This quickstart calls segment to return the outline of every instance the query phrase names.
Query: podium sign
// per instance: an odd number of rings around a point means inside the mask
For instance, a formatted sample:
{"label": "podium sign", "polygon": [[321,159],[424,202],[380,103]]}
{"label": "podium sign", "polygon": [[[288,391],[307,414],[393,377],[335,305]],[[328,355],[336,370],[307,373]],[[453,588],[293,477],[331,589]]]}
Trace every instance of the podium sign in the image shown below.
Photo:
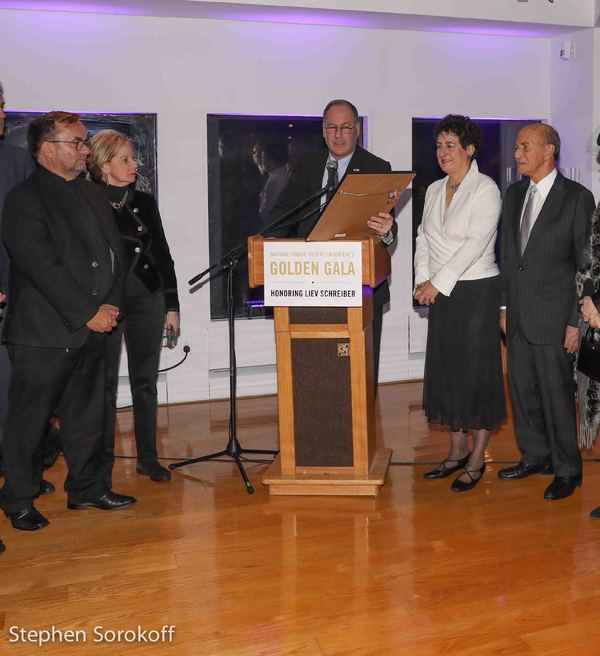
{"label": "podium sign", "polygon": [[274,242],[264,241],[264,303],[268,306],[359,307],[363,304],[362,293],[362,247],[361,242],[342,241],[338,242]]}

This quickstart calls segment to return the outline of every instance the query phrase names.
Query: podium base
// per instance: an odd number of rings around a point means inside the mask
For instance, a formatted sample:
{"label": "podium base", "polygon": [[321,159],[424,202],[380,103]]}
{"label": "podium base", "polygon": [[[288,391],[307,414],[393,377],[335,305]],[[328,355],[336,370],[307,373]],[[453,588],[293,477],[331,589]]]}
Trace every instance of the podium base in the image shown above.
{"label": "podium base", "polygon": [[392,449],[383,448],[376,451],[367,477],[361,477],[350,474],[328,473],[318,473],[313,470],[309,473],[297,473],[291,476],[282,476],[279,457],[270,466],[262,480],[263,484],[268,485],[270,495],[290,495],[371,496],[378,496],[380,490],[384,483],[392,454]]}

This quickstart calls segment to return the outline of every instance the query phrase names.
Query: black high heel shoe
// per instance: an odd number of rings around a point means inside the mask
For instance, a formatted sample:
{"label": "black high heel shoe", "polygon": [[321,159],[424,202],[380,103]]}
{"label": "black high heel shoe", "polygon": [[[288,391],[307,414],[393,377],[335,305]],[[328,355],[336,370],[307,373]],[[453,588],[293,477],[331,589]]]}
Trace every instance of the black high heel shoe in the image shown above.
{"label": "black high heel shoe", "polygon": [[[472,489],[478,484],[482,477],[486,468],[485,461],[481,468],[476,470],[470,470],[465,468],[463,473],[467,474],[470,480],[467,482],[460,481],[460,477],[455,479],[451,485],[451,490],[457,492],[461,492],[468,491]],[[479,473],[479,476],[477,478],[473,477],[474,473]]]}
{"label": "black high heel shoe", "polygon": [[[445,478],[457,471],[464,468],[468,461],[471,454],[467,452],[467,455],[460,459],[455,461],[450,459],[447,459],[438,465],[436,469],[429,471],[424,474],[424,478],[429,479],[440,479]],[[456,462],[457,464],[449,467],[445,464],[448,462]]]}

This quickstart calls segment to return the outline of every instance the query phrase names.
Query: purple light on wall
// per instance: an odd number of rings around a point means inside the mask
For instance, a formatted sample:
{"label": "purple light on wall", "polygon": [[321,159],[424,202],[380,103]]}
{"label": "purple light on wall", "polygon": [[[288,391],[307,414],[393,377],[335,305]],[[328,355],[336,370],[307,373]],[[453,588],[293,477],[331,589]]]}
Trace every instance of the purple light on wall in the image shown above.
{"label": "purple light on wall", "polygon": [[104,4],[100,2],[78,2],[47,0],[21,0],[13,2],[8,1],[0,3],[1,8],[43,11],[50,11],[80,13],[101,13],[127,15],[131,15],[136,13],[130,8],[124,7],[119,7],[113,4]]}
{"label": "purple light on wall", "polygon": [[189,2],[149,0],[145,2],[138,0],[105,2],[92,0],[88,2],[73,0],[0,0],[0,8],[87,13],[174,17],[186,17],[253,22],[376,29],[404,30],[486,35],[506,37],[527,37],[536,38],[553,36],[583,27],[578,26],[526,23],[504,20],[490,20],[350,10],[306,9],[295,7],[268,7],[250,4],[205,2]]}

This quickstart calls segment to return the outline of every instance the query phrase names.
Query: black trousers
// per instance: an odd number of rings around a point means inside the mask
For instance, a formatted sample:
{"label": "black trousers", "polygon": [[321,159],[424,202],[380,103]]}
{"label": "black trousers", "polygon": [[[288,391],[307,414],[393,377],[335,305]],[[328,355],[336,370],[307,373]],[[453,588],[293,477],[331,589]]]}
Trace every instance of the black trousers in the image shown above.
{"label": "black trousers", "polygon": [[515,334],[507,340],[507,350],[509,381],[517,444],[522,454],[522,461],[528,464],[540,464],[551,460],[556,476],[578,476],[582,470],[582,459],[578,448],[573,373],[573,356],[566,353],[562,344],[539,345],[531,344],[517,327]]}
{"label": "black trousers", "polygon": [[43,462],[42,440],[46,431],[49,417],[57,408],[60,416],[63,450],[68,468],[65,486],[69,499],[76,502],[101,495],[106,491],[100,459],[102,446],[105,397],[105,336],[92,333],[84,347],[76,349],[42,348],[18,345],[8,345],[13,367],[9,390],[9,406],[5,425],[4,440],[5,482],[0,494],[0,504],[8,513],[17,512],[30,506],[39,492]]}
{"label": "black trousers", "polygon": [[[10,380],[11,368],[11,364],[7,348],[5,345],[0,344],[0,458],[2,453],[1,448],[3,440],[3,434],[4,426],[8,409],[8,391]],[[0,331],[2,328],[2,324],[0,321]]]}
{"label": "black trousers", "polygon": [[157,380],[162,338],[165,320],[165,300],[162,291],[151,295],[133,274],[124,307],[124,316],[117,329],[113,331],[107,340],[106,367],[107,391],[107,403],[103,455],[104,469],[107,483],[114,463],[116,404],[119,365],[122,337],[125,336],[128,364],[128,370],[133,404],[135,437],[138,461],[145,464],[151,464],[157,460],[156,434],[157,430]]}

